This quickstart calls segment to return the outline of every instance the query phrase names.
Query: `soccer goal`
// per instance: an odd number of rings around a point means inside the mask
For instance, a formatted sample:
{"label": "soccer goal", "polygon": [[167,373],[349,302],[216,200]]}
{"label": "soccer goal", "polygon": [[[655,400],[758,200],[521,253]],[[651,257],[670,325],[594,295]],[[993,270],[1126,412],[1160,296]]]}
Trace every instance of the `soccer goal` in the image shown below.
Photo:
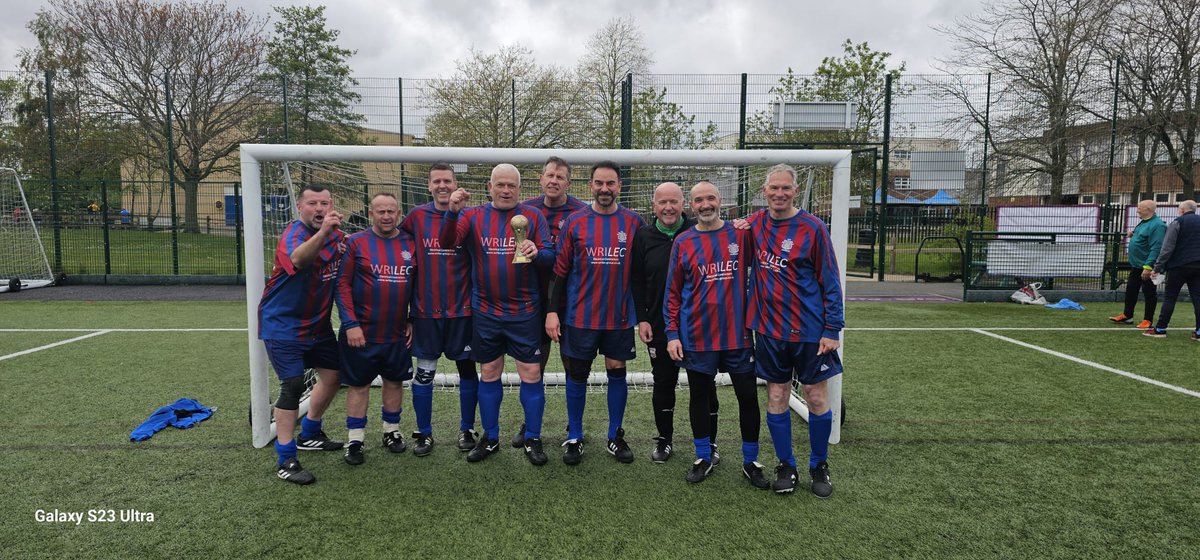
{"label": "soccer goal", "polygon": [[[654,186],[667,181],[679,183],[685,190],[702,179],[718,185],[728,218],[743,217],[765,205],[760,194],[767,169],[776,163],[788,163],[799,171],[797,204],[829,223],[844,285],[851,156],[849,150],[634,150],[325,146],[245,144],[241,146],[242,209],[245,231],[247,314],[251,380],[251,415],[254,446],[263,447],[273,439],[272,404],[276,386],[262,342],[257,339],[258,325],[257,309],[272,261],[275,244],[288,221],[294,219],[296,191],[304,183],[317,182],[331,188],[336,209],[344,215],[343,228],[349,234],[369,226],[367,211],[371,196],[384,191],[396,196],[405,212],[430,201],[427,179],[429,165],[440,161],[454,165],[459,186],[470,190],[474,201],[487,201],[486,186],[492,166],[511,162],[521,170],[523,199],[541,195],[537,179],[546,160],[552,155],[563,158],[573,166],[571,194],[586,201],[592,197],[586,183],[589,166],[606,159],[625,167],[621,203],[649,218]],[[834,420],[830,443],[840,441],[841,383],[840,375],[830,380],[828,397],[833,406]],[[652,386],[648,364],[641,373],[630,367],[630,388]],[[566,382],[562,369],[555,370],[556,358],[551,358],[546,377],[548,387]],[[807,409],[797,387],[790,407],[807,421]],[[456,374],[440,374],[434,383],[444,386],[456,385]],[[602,386],[606,375],[594,372],[592,383]],[[506,383],[516,384],[516,374],[505,374]],[[307,400],[301,402],[301,415],[307,408]]]}
{"label": "soccer goal", "polygon": [[31,210],[17,172],[10,168],[0,168],[0,243],[5,249],[0,258],[0,292],[16,291],[53,285],[54,277]]}

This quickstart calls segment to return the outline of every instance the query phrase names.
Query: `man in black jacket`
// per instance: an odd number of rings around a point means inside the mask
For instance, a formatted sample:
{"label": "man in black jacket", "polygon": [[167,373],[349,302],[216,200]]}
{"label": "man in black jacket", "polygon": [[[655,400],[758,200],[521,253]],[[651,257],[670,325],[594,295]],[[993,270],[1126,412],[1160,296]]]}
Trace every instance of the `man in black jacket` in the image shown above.
{"label": "man in black jacket", "polygon": [[[631,254],[632,264],[631,280],[638,324],[638,336],[647,346],[653,372],[653,391],[652,400],[655,421],[658,432],[657,443],[651,457],[654,463],[663,463],[672,455],[673,413],[680,367],[669,357],[666,348],[667,343],[662,309],[670,254],[675,237],[693,226],[696,221],[683,214],[683,193],[678,184],[667,182],[656,186],[653,196],[654,219],[638,231],[634,238]],[[715,427],[717,406],[712,403],[712,418]]]}
{"label": "man in black jacket", "polygon": [[1183,286],[1188,286],[1196,319],[1196,330],[1190,334],[1191,340],[1200,341],[1200,217],[1197,213],[1197,202],[1187,199],[1179,204],[1179,217],[1169,224],[1157,259],[1153,268],[1154,277],[1166,273],[1166,292],[1162,309],[1156,326],[1143,332],[1147,336],[1159,338],[1165,337],[1168,325],[1173,313],[1176,301]]}

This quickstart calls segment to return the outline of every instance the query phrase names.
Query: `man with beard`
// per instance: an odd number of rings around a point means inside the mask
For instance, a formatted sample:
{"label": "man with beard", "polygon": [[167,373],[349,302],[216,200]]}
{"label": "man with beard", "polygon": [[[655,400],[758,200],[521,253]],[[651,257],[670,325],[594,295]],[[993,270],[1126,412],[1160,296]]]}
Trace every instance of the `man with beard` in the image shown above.
{"label": "man with beard", "polygon": [[671,252],[667,283],[667,296],[663,314],[669,355],[687,370],[690,396],[689,413],[697,458],[686,477],[688,483],[700,483],[708,477],[716,462],[711,449],[715,432],[710,415],[711,404],[716,398],[715,377],[718,372],[728,372],[738,401],[743,455],[743,473],[754,487],[765,490],[769,484],[763,473],[763,465],[757,462],[760,419],[751,335],[745,322],[749,269],[754,261],[750,230],[739,230],[721,219],[721,198],[717,186],[703,180],[693,187],[689,195],[691,208],[698,221],[694,228],[680,234]]}
{"label": "man with beard", "polygon": [[604,354],[608,385],[607,394],[609,422],[607,451],[623,463],[632,463],[633,454],[624,438],[622,423],[628,394],[625,362],[635,357],[633,328],[636,318],[630,285],[631,263],[628,252],[638,229],[646,223],[639,215],[619,205],[618,198],[622,187],[617,166],[612,161],[602,161],[592,167],[590,185],[594,200],[592,205],[570,215],[560,231],[553,277],[550,283],[550,301],[557,301],[561,290],[566,290],[568,304],[564,320],[555,309],[547,313],[545,324],[547,334],[560,344],[567,376],[566,396],[568,419],[568,438],[565,443],[564,462],[569,465],[580,464],[583,451],[583,417],[586,401],[586,388],[592,362],[598,353]]}

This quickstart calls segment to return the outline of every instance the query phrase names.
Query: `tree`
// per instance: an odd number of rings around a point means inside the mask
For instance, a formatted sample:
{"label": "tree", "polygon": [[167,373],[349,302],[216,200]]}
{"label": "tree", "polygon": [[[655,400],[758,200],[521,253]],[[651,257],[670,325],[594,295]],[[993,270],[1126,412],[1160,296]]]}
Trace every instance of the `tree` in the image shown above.
{"label": "tree", "polygon": [[[185,195],[184,230],[198,233],[197,183],[216,171],[236,167],[228,159],[241,143],[255,140],[258,132],[248,125],[263,109],[266,93],[258,78],[265,72],[265,20],[215,0],[154,2],[150,0],[51,0],[52,17],[77,38],[88,61],[88,93],[117,118],[127,119],[140,134],[136,146],[142,158],[166,168],[167,157],[176,165],[173,179],[178,181]],[[168,149],[166,83],[170,82],[171,139],[175,149]]]}
{"label": "tree", "polygon": [[19,129],[25,149],[22,166],[31,176],[45,178],[49,176],[45,73],[50,72],[54,92],[52,103],[55,120],[56,163],[59,177],[66,180],[80,181],[119,177],[120,162],[123,156],[120,139],[120,126],[111,122],[87,92],[87,69],[89,62],[80,40],[42,9],[26,26],[38,40],[37,47],[20,51],[20,65],[27,78],[24,99],[18,107],[20,122]]}
{"label": "tree", "polygon": [[586,107],[596,120],[595,141],[601,148],[620,148],[622,85],[628,75],[647,73],[652,62],[651,55],[644,46],[642,33],[632,17],[612,18],[589,38],[586,52],[576,71],[579,81],[586,85]]}
{"label": "tree", "polygon": [[[1011,110],[993,111],[990,123],[990,145],[997,159],[1014,173],[1023,173],[1048,180],[1050,204],[1062,203],[1065,178],[1079,166],[1078,150],[1072,148],[1068,136],[1072,127],[1082,123],[1088,114],[1087,103],[1096,98],[1097,46],[1110,20],[1111,3],[1100,0],[1005,0],[998,3],[984,5],[982,13],[957,20],[954,25],[938,27],[955,45],[955,58],[941,64],[956,69],[996,74],[993,96],[1010,104]],[[979,118],[985,113],[976,100],[964,95],[960,100],[970,107],[970,113]]]}
{"label": "tree", "polygon": [[[1200,0],[1128,0],[1119,4],[1115,37],[1106,37],[1114,47],[1109,51],[1119,63],[1126,83],[1120,90],[1122,98],[1136,113],[1136,122],[1143,125],[1137,132],[1151,135],[1166,152],[1172,168],[1182,182],[1184,199],[1194,199],[1197,138],[1200,133],[1200,7]],[[1142,162],[1144,139],[1139,145],[1139,169],[1145,167],[1147,179],[1153,176],[1153,162],[1157,159],[1152,153],[1148,167]]]}
{"label": "tree", "polygon": [[[49,178],[51,166],[49,148],[46,77],[49,72],[53,90],[51,105],[54,113],[57,176],[70,185],[62,190],[64,206],[79,208],[99,199],[97,181],[120,176],[120,164],[124,154],[120,124],[107,117],[87,93],[87,59],[79,40],[46,11],[40,10],[25,26],[37,38],[37,46],[19,51],[22,81],[13,80],[14,91],[9,95],[17,98],[13,105],[12,122],[5,157],[27,177],[44,180]],[[50,198],[49,189],[39,189],[37,182],[30,182],[29,194],[36,206],[43,206]]]}
{"label": "tree", "polygon": [[560,78],[559,68],[538,66],[527,49],[515,45],[504,47],[494,54],[472,50],[469,59],[456,61],[457,71],[451,79],[430,80],[425,86],[424,96],[432,113],[426,124],[427,142],[432,145],[488,147],[559,147],[579,145],[587,135],[587,122],[584,116],[584,96],[579,85]]}
{"label": "tree", "polygon": [[[274,23],[274,36],[267,44],[267,61],[271,68],[268,77],[286,86],[290,142],[306,144],[354,144],[360,142],[357,125],[366,118],[350,110],[362,97],[351,89],[359,83],[350,76],[350,67],[345,60],[356,52],[336,46],[339,31],[326,28],[325,6],[274,7],[281,20]],[[272,120],[280,127],[283,121],[283,108],[279,107]]]}
{"label": "tree", "polygon": [[856,111],[856,125],[847,131],[780,131],[776,129],[774,116],[771,111],[760,112],[748,119],[747,127],[750,135],[757,140],[796,142],[869,142],[882,137],[887,75],[893,77],[893,96],[904,93],[899,80],[906,68],[904,61],[892,68],[887,68],[891,52],[873,50],[866,41],[856,44],[847,38],[842,45],[843,53],[841,57],[825,57],[811,76],[797,76],[790,67],[770,90],[773,104],[778,102],[847,101],[854,103]]}
{"label": "tree", "polygon": [[716,141],[717,125],[711,122],[702,130],[695,130],[695,116],[685,114],[678,105],[666,99],[667,88],[658,89],[648,88],[640,91],[634,97],[632,111],[632,143],[634,149],[697,149],[710,147]]}

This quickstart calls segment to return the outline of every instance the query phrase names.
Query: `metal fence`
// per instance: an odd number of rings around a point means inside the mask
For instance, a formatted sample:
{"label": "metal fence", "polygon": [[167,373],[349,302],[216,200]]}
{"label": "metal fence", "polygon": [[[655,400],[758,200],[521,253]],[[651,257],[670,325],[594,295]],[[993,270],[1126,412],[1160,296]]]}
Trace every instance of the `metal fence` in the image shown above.
{"label": "metal fence", "polygon": [[[235,276],[242,274],[225,198],[237,181],[236,150],[221,155],[223,149],[242,141],[289,143],[351,142],[380,145],[446,145],[587,148],[847,148],[856,150],[851,181],[860,207],[852,212],[852,273],[881,279],[921,277],[918,254],[926,250],[927,265],[966,240],[966,231],[995,229],[998,207],[1058,204],[1100,206],[1102,232],[1124,231],[1125,206],[1145,198],[1172,205],[1192,195],[1191,154],[1169,155],[1161,139],[1147,133],[1134,111],[1117,97],[1112,75],[1096,77],[1066,111],[1051,115],[1016,82],[989,75],[907,75],[845,98],[827,98],[796,86],[813,76],[756,74],[703,75],[641,74],[626,76],[616,97],[602,95],[595,83],[563,80],[358,78],[351,87],[350,127],[331,127],[309,108],[297,86],[282,79],[255,78],[239,82],[236,100],[226,102],[242,115],[221,135],[205,135],[194,95],[168,75],[149,99],[161,121],[147,120],[92,93],[78,77],[0,71],[0,165],[19,169],[43,227],[51,227],[55,270],[72,274],[189,275]],[[828,116],[840,106],[847,112],[841,124],[830,125]],[[740,209],[755,195],[752,186],[737,193]],[[101,212],[88,214],[87,206],[106,196]]]}

